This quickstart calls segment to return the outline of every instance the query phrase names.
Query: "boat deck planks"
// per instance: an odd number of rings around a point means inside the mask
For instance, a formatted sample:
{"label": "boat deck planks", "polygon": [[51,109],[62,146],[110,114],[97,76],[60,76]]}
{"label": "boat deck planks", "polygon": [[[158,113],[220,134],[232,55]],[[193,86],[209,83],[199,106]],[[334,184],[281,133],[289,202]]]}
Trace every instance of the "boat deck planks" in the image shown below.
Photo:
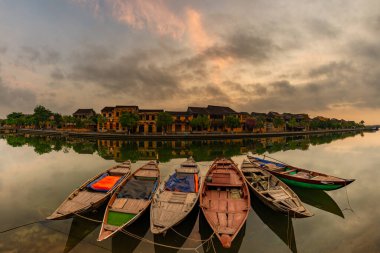
{"label": "boat deck planks", "polygon": [[200,203],[201,207],[206,219],[221,242],[223,247],[227,248],[231,247],[232,242],[246,221],[250,207],[250,203],[249,192],[244,180],[244,176],[233,161],[229,159],[222,158],[217,160],[211,165],[206,177],[206,182],[203,186]]}
{"label": "boat deck planks", "polygon": [[151,232],[155,234],[163,233],[175,225],[179,223],[191,212],[198,200],[201,181],[199,177],[199,169],[194,160],[190,157],[177,168],[173,174],[178,173],[177,175],[197,175],[199,179],[197,192],[190,192],[172,191],[166,188],[166,184],[170,177],[170,176],[161,184],[156,194],[154,195],[151,207]]}
{"label": "boat deck planks", "polygon": [[[75,213],[79,213],[89,211],[98,208],[101,204],[107,200],[109,196],[113,193],[117,186],[117,185],[113,188],[107,192],[94,191],[90,189],[87,189],[87,185],[94,181],[106,173],[113,176],[127,177],[130,173],[130,168],[131,164],[130,161],[126,161],[126,162],[112,167],[100,173],[94,177],[90,179],[84,183],[77,189],[73,191],[53,213],[46,219],[60,219],[67,218]],[[120,180],[118,184],[122,183]]]}

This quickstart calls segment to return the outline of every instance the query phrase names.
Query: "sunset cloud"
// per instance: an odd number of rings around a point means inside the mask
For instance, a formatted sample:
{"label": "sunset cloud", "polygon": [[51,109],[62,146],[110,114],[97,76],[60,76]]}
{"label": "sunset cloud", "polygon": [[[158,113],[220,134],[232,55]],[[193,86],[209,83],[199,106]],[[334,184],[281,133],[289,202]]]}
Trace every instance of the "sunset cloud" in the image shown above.
{"label": "sunset cloud", "polygon": [[[338,0],[313,2],[301,1],[281,3],[277,1],[195,1],[187,2],[164,0],[147,1],[139,0],[70,0],[53,2],[46,0],[36,2],[21,0],[22,4],[18,4],[14,1],[0,1],[0,65],[2,81],[0,85],[1,99],[9,104],[1,103],[0,108],[1,118],[11,110],[24,110],[28,104],[41,103],[63,113],[71,113],[79,107],[94,107],[97,111],[105,105],[124,104],[138,104],[145,107],[181,110],[190,105],[224,104],[240,111],[255,111],[304,112],[314,115],[326,115],[369,122],[374,121],[373,111],[380,111],[380,71],[377,66],[380,58],[380,15],[375,0],[356,1],[350,0],[343,5]],[[23,99],[10,100],[13,95]]]}

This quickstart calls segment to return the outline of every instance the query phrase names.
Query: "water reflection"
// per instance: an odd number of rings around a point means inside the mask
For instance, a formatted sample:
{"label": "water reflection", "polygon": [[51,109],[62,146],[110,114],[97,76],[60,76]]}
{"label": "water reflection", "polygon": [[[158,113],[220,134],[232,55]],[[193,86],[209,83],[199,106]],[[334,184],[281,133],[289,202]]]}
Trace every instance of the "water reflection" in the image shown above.
{"label": "water reflection", "polygon": [[[115,234],[112,238],[112,252],[115,253],[130,253],[134,252],[141,242],[143,247],[147,245],[139,240],[120,232]],[[139,237],[144,237],[148,232],[150,227],[150,223],[149,212],[145,212],[137,221],[128,226],[125,230]]]}
{"label": "water reflection", "polygon": [[264,223],[284,242],[289,248],[293,253],[297,253],[297,248],[292,219],[287,216],[274,211],[265,205],[255,196],[251,193],[251,204],[252,208]]}
{"label": "water reflection", "polygon": [[292,187],[293,191],[300,197],[301,201],[308,204],[327,212],[334,214],[343,218],[344,218],[344,215],[342,211],[338,205],[333,198],[324,191],[322,190],[318,190],[308,189],[304,188]]}
{"label": "water reflection", "polygon": [[332,133],[320,135],[311,135],[282,137],[239,139],[208,140],[146,141],[104,140],[74,139],[50,136],[46,137],[40,136],[14,134],[0,136],[11,146],[15,147],[28,146],[33,147],[35,152],[39,154],[43,154],[61,150],[65,151],[71,149],[80,154],[92,154],[96,153],[104,159],[120,162],[130,159],[132,161],[158,159],[162,162],[167,162],[174,158],[184,158],[192,155],[197,161],[210,161],[221,156],[231,157],[250,151],[260,154],[265,152],[272,153],[280,151],[295,150],[307,150],[311,145],[313,146],[333,142],[331,141],[342,139],[356,135],[356,133],[350,132],[345,133]]}
{"label": "water reflection", "polygon": [[[193,239],[194,235],[191,235],[196,222],[198,218],[199,210],[200,210],[198,206],[196,206],[182,222],[173,228],[175,230],[169,229],[165,235],[154,235],[154,242],[156,243],[168,245],[178,248],[181,248],[187,240],[188,237]],[[164,253],[169,252],[173,253],[178,252],[178,249],[172,248],[163,247],[156,244],[154,247],[156,253],[160,253],[160,252]],[[190,239],[188,240],[191,241],[191,245],[195,245],[198,246],[199,242],[195,242]]]}
{"label": "water reflection", "polygon": [[[100,223],[96,222],[86,219],[80,217],[74,216],[72,220],[72,221],[69,233],[65,246],[63,253],[68,253],[74,248],[85,238],[97,228],[100,226]],[[88,218],[96,220],[102,220],[105,208],[103,207],[102,209],[96,212],[88,213],[86,215]]]}

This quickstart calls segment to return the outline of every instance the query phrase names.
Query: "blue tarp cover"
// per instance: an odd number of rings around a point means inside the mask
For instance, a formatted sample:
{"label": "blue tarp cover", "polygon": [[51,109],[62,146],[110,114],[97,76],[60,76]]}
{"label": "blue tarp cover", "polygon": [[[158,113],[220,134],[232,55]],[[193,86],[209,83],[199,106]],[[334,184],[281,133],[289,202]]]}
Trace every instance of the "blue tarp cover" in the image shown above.
{"label": "blue tarp cover", "polygon": [[281,167],[285,167],[287,166],[281,163],[274,162],[267,160],[256,157],[254,158],[256,159],[260,162],[267,164],[275,164],[277,166]]}
{"label": "blue tarp cover", "polygon": [[176,173],[172,174],[169,179],[165,184],[166,190],[184,192],[195,192],[195,187],[194,176],[193,174],[187,175],[180,175]]}

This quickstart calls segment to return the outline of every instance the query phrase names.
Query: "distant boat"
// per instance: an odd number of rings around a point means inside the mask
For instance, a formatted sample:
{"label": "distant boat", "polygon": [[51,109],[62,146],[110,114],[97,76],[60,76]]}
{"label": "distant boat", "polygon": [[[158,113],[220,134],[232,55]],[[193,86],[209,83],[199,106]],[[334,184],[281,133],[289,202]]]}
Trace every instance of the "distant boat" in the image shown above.
{"label": "distant boat", "polygon": [[158,187],[160,179],[160,172],[157,163],[153,161],[150,161],[136,171],[122,182],[113,195],[108,203],[104,216],[98,240],[99,241],[105,240],[132,223],[140,217],[149,206],[152,200],[152,198]]}
{"label": "distant boat", "polygon": [[201,190],[200,205],[206,219],[215,233],[224,248],[230,248],[233,240],[245,223],[250,209],[250,200],[249,191],[244,179],[242,172],[238,168],[238,167],[231,159],[221,158],[215,160],[213,164],[210,167]]}
{"label": "distant boat", "polygon": [[111,195],[120,184],[124,178],[125,178],[130,174],[131,162],[127,161],[102,172],[88,180],[68,196],[64,201],[47,219],[53,220],[58,219],[62,219],[70,217],[76,213],[81,213],[90,211],[96,209],[104,203]]}
{"label": "distant boat", "polygon": [[306,209],[303,205],[298,196],[293,192],[291,188],[274,176],[265,170],[260,168],[260,164],[252,163],[245,159],[242,164],[241,169],[245,177],[247,184],[251,188],[253,192],[262,202],[275,211],[278,211],[288,215],[291,217],[299,218],[303,218],[312,216],[313,214]]}
{"label": "distant boat", "polygon": [[348,185],[356,180],[353,179],[345,179],[321,173],[299,168],[292,166],[286,164],[281,162],[276,162],[248,155],[249,162],[260,164],[260,167],[266,170],[289,185],[306,188],[325,190],[334,190]]}
{"label": "distant boat", "polygon": [[175,170],[175,172],[170,175],[168,179],[163,182],[154,196],[151,206],[150,220],[151,224],[151,232],[154,234],[160,234],[165,232],[170,228],[179,223],[189,214],[196,204],[199,198],[200,183],[201,179],[199,175],[199,169],[194,159],[190,157]]}

